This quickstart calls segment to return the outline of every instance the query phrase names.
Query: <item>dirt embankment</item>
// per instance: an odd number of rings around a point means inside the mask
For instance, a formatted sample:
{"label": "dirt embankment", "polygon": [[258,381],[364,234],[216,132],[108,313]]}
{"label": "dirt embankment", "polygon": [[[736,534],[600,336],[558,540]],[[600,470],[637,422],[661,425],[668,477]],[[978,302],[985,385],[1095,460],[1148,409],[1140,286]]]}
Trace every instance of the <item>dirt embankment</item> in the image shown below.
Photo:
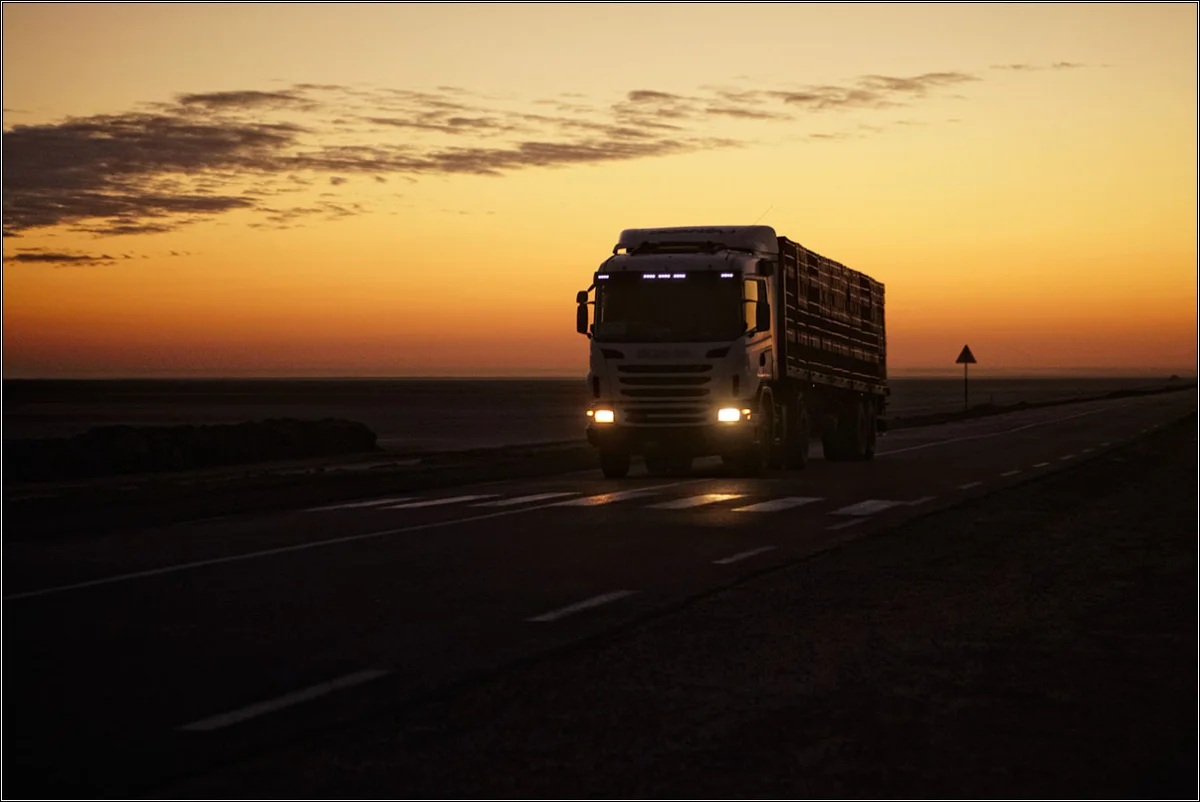
{"label": "dirt embankment", "polygon": [[376,449],[376,434],[360,422],[332,419],[314,421],[274,419],[230,425],[126,426],[99,427],[69,438],[5,440],[3,451],[4,483],[55,481],[184,470],[370,452]]}

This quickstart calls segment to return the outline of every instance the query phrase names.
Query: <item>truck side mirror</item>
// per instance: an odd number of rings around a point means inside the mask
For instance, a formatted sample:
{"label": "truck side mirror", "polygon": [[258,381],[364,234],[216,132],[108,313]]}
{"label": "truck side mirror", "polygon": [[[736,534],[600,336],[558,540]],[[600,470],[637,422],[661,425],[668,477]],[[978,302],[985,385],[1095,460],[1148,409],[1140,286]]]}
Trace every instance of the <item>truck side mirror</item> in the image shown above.
{"label": "truck side mirror", "polygon": [[769,301],[760,298],[756,305],[756,310],[755,329],[760,332],[769,332],[771,325],[771,311]]}
{"label": "truck side mirror", "polygon": [[577,292],[576,300],[577,304],[588,304],[588,294],[586,290]]}
{"label": "truck side mirror", "polygon": [[581,334],[588,334],[588,308],[586,302],[582,302],[577,307],[577,316],[576,320],[577,332]]}

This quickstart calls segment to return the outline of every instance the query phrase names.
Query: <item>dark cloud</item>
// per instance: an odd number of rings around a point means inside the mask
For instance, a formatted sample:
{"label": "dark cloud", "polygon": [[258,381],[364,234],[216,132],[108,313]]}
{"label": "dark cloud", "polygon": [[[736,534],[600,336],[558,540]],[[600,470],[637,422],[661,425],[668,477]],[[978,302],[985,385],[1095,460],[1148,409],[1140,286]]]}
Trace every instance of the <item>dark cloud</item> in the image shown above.
{"label": "dark cloud", "polygon": [[1051,65],[1053,69],[1068,69],[1081,68],[1086,66],[1085,64],[1076,62],[1060,61]]}
{"label": "dark cloud", "polygon": [[8,262],[66,266],[86,266],[109,265],[115,264],[116,259],[108,254],[90,254],[78,252],[58,251],[50,251],[42,249],[26,249],[4,259]]}
{"label": "dark cloud", "polygon": [[[769,121],[802,120],[801,112],[886,108],[914,103],[940,89],[979,79],[964,72],[931,72],[908,77],[865,75],[845,85],[813,85],[789,90],[704,88],[691,95],[639,87],[607,106],[575,93],[562,93],[538,115],[516,110],[457,86],[432,91],[303,83],[272,91],[246,90],[191,93],[125,113],[69,118],[56,122],[14,126],[3,135],[3,230],[6,238],[34,229],[59,226],[102,236],[158,233],[234,211],[251,213],[254,225],[289,226],[312,220],[337,219],[366,211],[356,204],[286,202],[280,198],[318,186],[341,186],[353,176],[370,176],[380,184],[393,177],[409,181],[428,175],[500,176],[517,171],[660,157],[743,144],[743,139],[713,136],[709,130],[718,119],[743,128]],[[814,140],[838,136],[813,133]]]}
{"label": "dark cloud", "polygon": [[270,92],[247,90],[245,91],[230,91],[195,94],[185,94],[178,97],[178,102],[182,107],[198,106],[214,109],[249,109],[291,107],[305,109],[313,108],[315,104],[311,101],[294,92]]}
{"label": "dark cloud", "polygon": [[990,69],[997,70],[1022,71],[1034,71],[1042,69],[1041,67],[1035,65],[1023,63],[1015,63],[1011,64],[992,65]]}

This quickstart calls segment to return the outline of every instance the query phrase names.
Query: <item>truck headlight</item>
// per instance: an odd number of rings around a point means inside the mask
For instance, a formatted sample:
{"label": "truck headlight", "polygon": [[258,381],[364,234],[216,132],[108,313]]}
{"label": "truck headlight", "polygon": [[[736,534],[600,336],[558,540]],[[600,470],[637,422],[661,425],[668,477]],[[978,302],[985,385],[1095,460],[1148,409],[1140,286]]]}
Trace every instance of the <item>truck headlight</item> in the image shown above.
{"label": "truck headlight", "polygon": [[596,423],[603,424],[610,424],[614,422],[615,418],[614,411],[609,409],[599,409],[594,411],[593,419]]}
{"label": "truck headlight", "polygon": [[741,418],[742,414],[740,410],[736,408],[722,408],[718,410],[717,416],[718,422],[738,422]]}

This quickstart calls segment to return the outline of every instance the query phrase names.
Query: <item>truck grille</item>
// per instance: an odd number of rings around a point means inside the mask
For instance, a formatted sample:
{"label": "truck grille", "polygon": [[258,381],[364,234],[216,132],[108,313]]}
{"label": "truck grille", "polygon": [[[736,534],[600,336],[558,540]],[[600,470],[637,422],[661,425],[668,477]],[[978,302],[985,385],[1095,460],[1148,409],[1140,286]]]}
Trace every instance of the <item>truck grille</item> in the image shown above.
{"label": "truck grille", "polygon": [[703,364],[618,365],[618,381],[623,411],[622,418],[628,425],[685,426],[709,422],[712,414],[709,400],[712,366]]}

